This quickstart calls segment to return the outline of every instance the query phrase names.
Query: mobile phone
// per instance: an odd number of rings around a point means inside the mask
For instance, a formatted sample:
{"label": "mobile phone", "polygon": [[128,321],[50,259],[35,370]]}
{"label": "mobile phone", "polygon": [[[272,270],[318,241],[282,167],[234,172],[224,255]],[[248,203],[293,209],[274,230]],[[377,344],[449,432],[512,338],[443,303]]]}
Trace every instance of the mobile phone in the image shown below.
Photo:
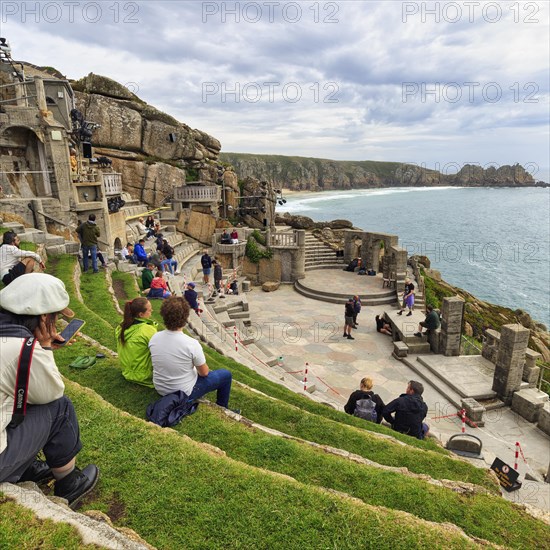
{"label": "mobile phone", "polygon": [[68,343],[82,327],[85,323],[85,320],[76,319],[72,319],[68,324],[63,330],[60,335],[64,338],[64,341],[54,340],[53,342],[55,345],[62,346]]}

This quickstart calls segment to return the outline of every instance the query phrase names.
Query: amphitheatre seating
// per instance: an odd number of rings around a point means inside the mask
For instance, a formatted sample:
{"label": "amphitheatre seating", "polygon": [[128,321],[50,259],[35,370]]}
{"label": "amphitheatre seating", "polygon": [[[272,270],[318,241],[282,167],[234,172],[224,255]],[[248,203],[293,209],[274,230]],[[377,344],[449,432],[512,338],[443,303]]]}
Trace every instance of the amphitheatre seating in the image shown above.
{"label": "amphitheatre seating", "polygon": [[[67,381],[67,391],[77,404],[86,452],[94,453],[102,471],[101,490],[91,494],[88,506],[107,510],[114,500],[125,512],[122,521],[115,515],[113,522],[132,526],[149,543],[159,547],[179,546],[183,540],[192,540],[196,547],[222,547],[230,539],[241,547],[266,544],[264,528],[269,528],[271,547],[306,545],[313,540],[325,547],[341,536],[352,545],[364,547],[364,532],[377,529],[377,545],[401,547],[418,538],[435,547],[460,548],[477,543],[472,537],[488,539],[492,543],[513,547],[537,547],[537,541],[548,539],[548,529],[511,503],[501,499],[492,479],[482,470],[452,459],[434,441],[419,441],[337,411],[280,386],[274,369],[271,379],[205,347],[210,368],[230,368],[234,376],[231,404],[242,408],[246,416],[239,420],[215,406],[201,405],[199,412],[172,430],[163,430],[142,421],[144,406],[156,397],[154,390],[126,383],[110,354],[91,369],[77,372],[67,367],[72,357],[91,352],[89,343],[76,341],[72,347],[59,350],[58,363]],[[97,288],[97,278],[81,280],[84,302],[73,300],[78,315],[91,320],[85,330],[112,348],[112,329],[120,317],[108,312],[108,289]],[[72,278],[72,259],[50,264],[73,295],[78,281]],[[466,532],[455,536],[455,531],[439,528],[442,522],[456,523]],[[353,516],[356,529],[340,533],[343,524]],[[130,293],[130,275],[115,274]],[[198,496],[191,504],[181,497],[184,484],[186,492]],[[85,305],[93,284],[94,311]],[[197,518],[209,517],[208,522],[197,529]],[[318,513],[324,511],[323,529],[319,529]],[[501,529],[501,517],[508,518],[507,529]],[[463,481],[479,484],[472,492]],[[433,522],[428,529],[417,517]],[[82,390],[73,380],[92,389]],[[159,304],[153,304],[157,320]],[[374,482],[381,490],[370,490]],[[123,473],[133,471],[131,479]],[[141,480],[137,490],[134,479]],[[308,539],[300,539],[305,530]]]}

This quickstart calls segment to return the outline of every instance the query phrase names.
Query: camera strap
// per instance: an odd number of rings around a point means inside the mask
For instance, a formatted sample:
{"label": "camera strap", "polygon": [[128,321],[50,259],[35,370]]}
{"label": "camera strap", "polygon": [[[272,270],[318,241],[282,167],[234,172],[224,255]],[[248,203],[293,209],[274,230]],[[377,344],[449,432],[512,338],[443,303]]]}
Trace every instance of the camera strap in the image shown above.
{"label": "camera strap", "polygon": [[33,353],[36,342],[36,338],[33,336],[25,339],[22,345],[17,370],[12,419],[8,427],[13,429],[23,422],[26,412],[28,390],[28,386],[30,375],[30,370]]}

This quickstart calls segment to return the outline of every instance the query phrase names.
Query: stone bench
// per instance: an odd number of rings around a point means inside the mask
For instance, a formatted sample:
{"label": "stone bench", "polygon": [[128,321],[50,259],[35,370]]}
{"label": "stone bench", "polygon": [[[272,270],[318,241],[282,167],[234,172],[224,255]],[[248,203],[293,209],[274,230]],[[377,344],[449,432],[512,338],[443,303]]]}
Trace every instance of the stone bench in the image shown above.
{"label": "stone bench", "polygon": [[529,422],[537,422],[541,411],[547,402],[549,398],[548,394],[534,389],[529,388],[514,392],[512,399],[512,410],[517,413]]}
{"label": "stone bench", "polygon": [[409,349],[408,345],[401,341],[396,341],[394,342],[393,343],[393,356],[397,358],[400,358],[407,357]]}
{"label": "stone bench", "polygon": [[550,436],[550,403],[546,403],[539,411],[539,416],[537,426],[543,432]]}

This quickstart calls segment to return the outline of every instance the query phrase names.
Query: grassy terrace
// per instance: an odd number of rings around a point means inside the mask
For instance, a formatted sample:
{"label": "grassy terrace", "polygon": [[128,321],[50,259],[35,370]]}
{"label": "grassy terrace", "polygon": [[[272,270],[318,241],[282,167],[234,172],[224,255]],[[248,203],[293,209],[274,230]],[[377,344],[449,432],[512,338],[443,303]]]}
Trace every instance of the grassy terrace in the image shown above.
{"label": "grassy terrace", "polygon": [[[424,537],[425,524],[420,523],[414,536],[408,532],[407,521],[393,519],[401,528],[387,531],[390,512],[368,507],[377,506],[408,512],[428,521],[455,523],[469,535],[514,548],[542,547],[550,534],[550,529],[507,501],[490,494],[462,495],[421,480],[359,464],[297,442],[268,435],[231,420],[215,407],[201,406],[197,413],[172,430],[158,430],[141,422],[146,405],[157,397],[154,391],[127,383],[122,377],[116,360],[108,357],[86,371],[75,371],[65,366],[77,355],[96,353],[90,344],[79,342],[55,353],[63,375],[94,390],[117,409],[100,402],[91,394],[72,384],[69,390],[77,405],[85,446],[81,461],[96,460],[102,471],[101,487],[87,508],[98,508],[110,514],[117,524],[132,527],[151,543],[161,547],[223,547],[230,539],[235,547],[274,547],[286,540],[285,547],[365,547],[365,532],[356,540],[355,535],[367,528],[373,547],[427,547],[429,538]],[[342,448],[383,464],[402,466],[437,479],[466,480],[497,491],[487,472],[452,458],[436,444],[400,436],[409,446],[382,440],[365,428],[366,423],[293,393],[205,347],[210,368],[230,368],[236,379],[276,399],[269,399],[235,384],[230,406],[241,408],[247,418],[297,437]],[[83,275],[81,282],[82,297],[88,296],[93,309],[73,298],[71,305],[87,322],[84,331],[108,347],[113,347],[113,327],[119,320],[106,287],[105,275]],[[77,291],[72,281],[75,259],[62,258],[48,265],[65,282],[72,296]],[[114,284],[122,298],[138,295],[134,279],[130,274],[113,273]],[[347,502],[328,495],[318,488],[323,487],[346,493],[363,501],[360,516],[352,515]],[[213,457],[184,436],[222,449],[229,458]],[[468,542],[444,535],[435,546],[468,547]],[[275,478],[265,470],[291,476],[300,483]],[[367,425],[382,432],[395,434],[382,427]],[[153,301],[156,317],[161,301]],[[377,518],[378,525],[372,523],[373,509]],[[276,520],[285,524],[276,528]],[[130,413],[134,420],[119,411]]]}

